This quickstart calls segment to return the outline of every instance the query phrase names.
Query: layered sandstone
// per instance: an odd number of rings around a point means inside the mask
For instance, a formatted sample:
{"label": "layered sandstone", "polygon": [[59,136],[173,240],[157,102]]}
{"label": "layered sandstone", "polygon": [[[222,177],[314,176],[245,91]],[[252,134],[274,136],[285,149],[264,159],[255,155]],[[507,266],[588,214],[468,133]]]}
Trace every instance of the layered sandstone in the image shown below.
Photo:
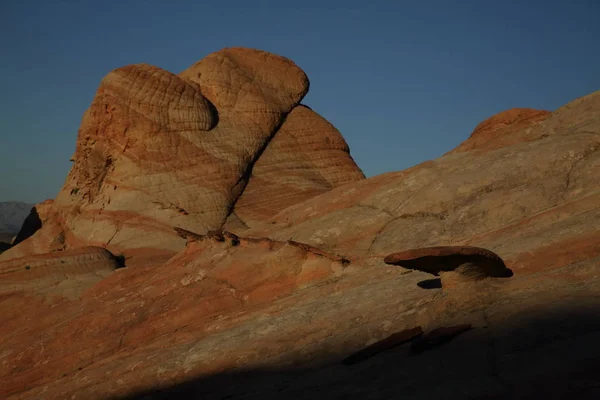
{"label": "layered sandstone", "polygon": [[[261,221],[288,206],[341,185],[365,178],[350,156],[348,147],[339,132],[320,116],[299,103],[308,90],[309,82],[303,71],[288,59],[261,51],[242,48],[230,48],[211,54],[179,75],[145,64],[130,65],[113,71],[103,79],[91,105],[84,115],[78,135],[73,167],[51,209],[44,228],[38,216],[31,216],[18,241],[35,234],[33,238],[4,254],[1,259],[37,254],[89,245],[106,247],[115,252],[135,255],[150,250],[172,255],[183,247],[183,242],[172,230],[176,226],[200,232],[221,228],[226,221],[238,218]],[[281,177],[273,173],[273,169],[282,171]]]}
{"label": "layered sandstone", "polygon": [[349,148],[339,131],[325,119],[308,107],[301,105],[292,110],[279,130],[253,168],[251,180],[235,206],[235,214],[247,225],[266,220],[288,207],[329,191],[343,185],[364,179],[364,175],[349,155]]}
{"label": "layered sandstone", "polygon": [[[341,254],[354,254],[355,259],[376,256],[384,257],[391,253],[422,247],[446,245],[480,246],[498,253],[505,261],[515,254],[512,249],[551,243],[561,237],[558,232],[578,220],[579,227],[577,233],[583,240],[598,237],[597,226],[591,222],[597,218],[600,168],[600,141],[596,126],[581,121],[579,130],[562,121],[569,129],[561,133],[554,128],[567,109],[570,115],[595,121],[600,113],[600,93],[596,93],[552,113],[540,127],[539,139],[503,147],[487,152],[469,151],[446,155],[400,172],[391,172],[333,190],[318,197],[290,207],[272,218],[269,224],[246,231],[247,235],[269,236],[279,240],[293,239]],[[510,235],[498,240],[495,233],[500,229]],[[546,123],[549,127],[548,136],[542,133]],[[551,252],[562,250],[560,245]]]}
{"label": "layered sandstone", "polygon": [[100,281],[118,268],[124,266],[124,260],[120,260],[105,249],[96,247],[83,247],[73,250],[18,258],[8,261],[0,262],[0,295],[15,293],[37,294],[43,296],[64,296],[76,300],[82,292]]}
{"label": "layered sandstone", "polygon": [[524,108],[514,108],[497,114],[480,123],[474,130],[469,138],[448,154],[475,150],[484,151],[496,149],[518,143],[539,139],[533,131],[533,128],[545,120],[551,113],[547,111]]}
{"label": "layered sandstone", "polygon": [[[228,212],[178,216],[141,211],[113,215],[104,226],[99,212],[93,225],[98,239],[116,220],[141,235],[128,242],[117,234],[105,246],[126,249],[125,268],[116,268],[123,259],[95,249],[94,266],[75,256],[67,261],[71,246],[81,246],[89,239],[69,218],[85,226],[86,208],[108,193],[90,186],[82,206],[52,207],[57,216],[47,218],[40,230],[5,255],[42,239],[59,238],[53,254],[7,262],[14,281],[2,283],[0,350],[0,397],[9,399],[338,398],[395,398],[399,395],[417,399],[479,398],[598,398],[600,283],[600,96],[598,92],[564,106],[530,128],[523,140],[453,153],[400,172],[394,172],[336,187],[335,169],[323,175],[323,193],[293,205],[269,188],[294,179],[294,165],[317,165],[328,169],[327,157],[302,153],[288,164],[269,152],[269,143],[286,154],[294,128],[278,138],[288,121],[283,118],[261,154],[252,164],[254,176],[246,174],[237,187],[245,187]],[[261,67],[275,59],[261,53],[243,61],[238,50],[212,57],[183,74],[186,88],[195,87],[218,112],[218,120],[198,119],[194,126],[204,135],[219,131],[233,120],[219,106],[243,112],[264,95],[278,104],[295,99],[268,90],[250,95],[248,103],[216,88],[225,77],[210,74],[219,66],[241,65],[238,70],[295,91],[293,80],[283,82]],[[438,270],[440,258],[459,255],[459,263],[449,262],[450,269],[468,263],[485,276],[509,269],[515,274],[507,279],[478,279],[456,291],[420,284]],[[25,273],[40,271],[41,280],[68,267],[64,281],[98,271],[106,275],[64,296],[59,287],[64,280],[43,281],[57,285],[51,293],[29,284]],[[137,256],[162,249],[160,261],[134,262]],[[272,203],[254,201],[254,190],[272,191]],[[234,233],[208,223],[212,217],[236,226]],[[245,88],[252,88],[246,73],[232,75]],[[295,70],[283,61],[273,72],[285,74]],[[288,175],[280,180],[268,167],[275,164]],[[284,208],[269,219],[262,207]],[[232,161],[237,150],[223,145],[222,149]],[[25,270],[24,260],[37,260],[36,269]],[[331,145],[340,158],[347,152],[341,145]],[[127,204],[124,190],[113,204]],[[231,167],[213,180],[225,182]],[[92,163],[76,156],[75,166]],[[385,256],[401,253],[387,259],[401,265],[386,265]],[[263,118],[249,112],[258,127]],[[188,189],[206,193],[200,183]],[[118,163],[107,176],[115,179]],[[353,170],[345,160],[340,170]],[[198,225],[181,223],[197,218]],[[71,172],[78,180],[86,174]],[[272,107],[266,114],[282,112]]]}

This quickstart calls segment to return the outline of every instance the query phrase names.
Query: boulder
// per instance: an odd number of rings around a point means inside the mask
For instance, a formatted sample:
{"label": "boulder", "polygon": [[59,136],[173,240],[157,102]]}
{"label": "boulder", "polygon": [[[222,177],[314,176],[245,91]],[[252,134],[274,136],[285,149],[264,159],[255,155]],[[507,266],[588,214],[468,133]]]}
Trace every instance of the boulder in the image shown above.
{"label": "boulder", "polygon": [[[183,248],[184,243],[172,228],[176,226],[202,233],[221,228],[227,221],[229,226],[246,228],[244,220],[261,222],[286,207],[351,181],[365,178],[350,156],[348,147],[339,132],[319,115],[299,103],[308,90],[309,82],[303,71],[290,60],[262,51],[244,48],[229,48],[211,54],[178,75],[147,64],[130,65],[114,70],[103,79],[91,105],[84,115],[79,132],[71,170],[65,184],[51,206],[44,223],[33,213],[25,224],[14,248],[3,254],[1,260],[85,246],[98,246],[139,259],[141,253],[146,255],[144,262],[162,261]],[[268,202],[256,200],[268,197]]]}

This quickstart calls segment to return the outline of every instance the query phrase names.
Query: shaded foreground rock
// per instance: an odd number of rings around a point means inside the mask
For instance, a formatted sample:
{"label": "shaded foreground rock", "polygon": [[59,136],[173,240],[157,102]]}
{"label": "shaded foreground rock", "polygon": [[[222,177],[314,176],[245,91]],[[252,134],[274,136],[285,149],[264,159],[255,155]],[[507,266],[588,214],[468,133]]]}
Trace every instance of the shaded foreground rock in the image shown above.
{"label": "shaded foreground rock", "polygon": [[432,349],[445,343],[446,343],[462,333],[472,329],[472,325],[470,324],[457,325],[459,326],[437,328],[429,333],[418,338],[411,344],[411,351],[414,353],[420,353],[427,350]]}
{"label": "shaded foreground rock", "polygon": [[352,365],[363,361],[379,353],[401,345],[421,336],[423,332],[421,327],[416,327],[414,328],[395,333],[383,340],[375,343],[355,353],[343,360],[344,365]]}
{"label": "shaded foreground rock", "polygon": [[486,329],[474,329],[463,332],[441,347],[418,353],[396,351],[385,353],[349,367],[336,362],[318,367],[308,366],[245,369],[192,379],[170,387],[152,389],[119,398],[129,400],[140,399],[151,400],[199,398],[208,399],[234,398],[238,397],[248,399],[275,398],[305,399],[358,398],[387,399],[400,397],[419,400],[472,398],[477,399],[563,399],[575,395],[583,399],[596,399],[599,393],[597,370],[600,365],[599,353],[592,343],[597,337],[598,320],[593,316],[594,309],[586,309],[580,304],[579,309],[562,308],[556,311],[529,316],[517,314]]}

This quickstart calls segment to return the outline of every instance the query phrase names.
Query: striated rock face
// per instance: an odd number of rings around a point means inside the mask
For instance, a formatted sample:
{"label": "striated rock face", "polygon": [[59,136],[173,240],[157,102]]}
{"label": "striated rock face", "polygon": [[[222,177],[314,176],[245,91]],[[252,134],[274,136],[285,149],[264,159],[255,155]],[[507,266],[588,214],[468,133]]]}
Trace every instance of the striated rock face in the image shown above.
{"label": "striated rock face", "polygon": [[487,151],[526,141],[539,139],[539,136],[532,134],[533,128],[543,121],[551,114],[550,112],[525,108],[515,108],[500,113],[480,123],[475,129],[469,138],[448,154],[474,150]]}
{"label": "striated rock face", "polygon": [[243,220],[247,225],[257,221],[266,221],[279,212],[292,205],[319,195],[339,186],[364,179],[364,175],[349,155],[349,148],[339,131],[322,117],[307,107],[302,105],[293,109],[267,148],[254,166],[250,182],[235,207],[235,215]]}
{"label": "striated rock face", "polygon": [[405,268],[429,273],[435,276],[441,276],[441,283],[446,289],[456,283],[460,284],[463,289],[468,290],[463,284],[490,278],[508,278],[513,276],[513,272],[509,269],[498,255],[486,249],[468,246],[436,246],[432,247],[415,249],[388,255],[384,259],[385,264],[397,265]]}
{"label": "striated rock face", "polygon": [[[172,230],[174,225],[200,232],[221,228],[242,196],[239,213],[245,218],[262,220],[291,205],[337,186],[365,178],[350,156],[347,145],[337,130],[318,115],[304,107],[295,108],[308,90],[309,82],[303,71],[288,59],[261,51],[241,48],[230,48],[211,54],[179,75],[146,64],[130,65],[111,72],[103,80],[90,107],[84,115],[79,132],[73,166],[61,191],[54,202],[49,220],[27,245],[19,246],[3,255],[2,259],[88,245],[107,247],[116,252],[139,253],[143,248],[174,253],[182,248],[183,242]],[[301,195],[282,199],[272,196],[275,191]],[[272,176],[272,167],[285,169],[280,179]],[[271,202],[256,204],[257,197],[271,196]],[[241,196],[250,180],[254,181],[246,195]],[[260,158],[266,148],[265,159]]]}
{"label": "striated rock face", "polygon": [[[293,115],[316,121],[320,118],[300,106],[302,75],[287,61],[265,53],[238,49],[215,53],[178,77],[156,70],[150,80],[164,76],[201,105],[208,111],[180,121],[189,133],[168,137],[210,137],[204,144],[175,146],[178,154],[192,154],[201,147],[209,160],[225,160],[205,179],[198,178],[202,160],[181,176],[127,154],[145,154],[135,146],[146,146],[158,158],[166,144],[163,127],[173,123],[168,110],[160,118],[135,116],[145,105],[127,107],[132,135],[139,126],[156,127],[155,139],[134,141],[121,148],[99,137],[78,149],[70,178],[38,232],[2,255],[0,282],[0,397],[10,399],[351,398],[461,399],[466,398],[598,398],[600,278],[600,92],[576,100],[498,146],[475,148],[447,155],[401,172],[395,172],[347,183],[337,173],[354,171],[344,144],[332,142],[336,131],[323,127],[321,136],[309,130],[295,141],[326,151],[297,152],[287,161],[294,132],[300,132]],[[469,284],[450,290],[421,283],[437,273],[468,275]],[[95,154],[115,154],[104,178],[94,178]],[[291,181],[301,202],[296,204],[271,188]],[[153,208],[163,192],[182,210]],[[57,252],[14,259],[23,249],[42,250],[44,246]],[[149,177],[150,185],[127,174],[121,162]],[[125,267],[120,252],[83,247],[93,241],[124,251]],[[192,205],[198,195],[208,199],[206,217]],[[165,184],[162,179],[172,175],[188,185]],[[72,182],[92,182],[71,195]],[[96,125],[110,133],[112,125],[100,118]],[[515,273],[508,279],[471,279],[509,274]],[[411,269],[387,265],[386,261],[410,264]],[[310,165],[326,170],[318,180]],[[262,90],[254,90],[253,82],[268,82]],[[270,217],[265,210],[271,207],[282,210]],[[217,73],[219,65],[230,69],[230,74]],[[305,198],[300,186],[316,194]],[[276,166],[283,173],[281,178],[269,168]],[[190,191],[190,203],[179,203]],[[174,168],[178,161],[164,160]]]}
{"label": "striated rock face", "polygon": [[[569,249],[550,245],[555,240],[565,240],[565,245],[574,246],[567,240],[594,240],[598,232],[595,222],[599,199],[600,153],[600,137],[597,126],[580,121],[580,130],[570,128],[563,133],[551,131],[543,135],[544,123],[552,130],[566,110],[578,120],[584,115],[595,121],[600,113],[600,91],[561,109],[538,126],[540,139],[516,144],[485,152],[473,151],[450,154],[403,171],[388,173],[336,189],[288,208],[272,218],[273,223],[245,231],[245,235],[269,236],[279,240],[293,239],[341,254],[354,254],[355,259],[377,256],[384,257],[391,253],[423,247],[452,245],[484,247],[500,255],[516,275],[520,272],[509,264],[517,250],[526,246],[550,246],[552,254]],[[571,224],[579,224],[570,239],[558,233],[563,229],[570,229]],[[495,237],[501,228],[502,240]],[[571,126],[564,120],[563,126]]]}
{"label": "striated rock face", "polygon": [[121,261],[105,249],[96,247],[84,247],[73,250],[13,259],[9,261],[0,262],[0,273],[2,277],[0,284],[0,296],[9,293],[33,293],[43,296],[64,296],[76,300],[83,291],[97,283],[119,267],[123,266]]}

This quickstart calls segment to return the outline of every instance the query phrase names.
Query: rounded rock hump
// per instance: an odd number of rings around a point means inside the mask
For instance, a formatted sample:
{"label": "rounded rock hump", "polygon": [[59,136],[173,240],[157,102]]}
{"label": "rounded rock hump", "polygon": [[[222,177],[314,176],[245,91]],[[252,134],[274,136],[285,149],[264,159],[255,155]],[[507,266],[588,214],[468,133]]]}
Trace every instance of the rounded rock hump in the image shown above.
{"label": "rounded rock hump", "polygon": [[113,71],[104,78],[97,93],[97,98],[104,100],[106,113],[114,111],[116,107],[124,107],[129,114],[134,113],[153,122],[163,131],[171,132],[192,131],[208,131],[216,125],[218,119],[216,110],[212,105],[201,93],[197,85],[187,81],[163,69],[146,64],[135,64],[126,66]]}
{"label": "rounded rock hump", "polygon": [[217,108],[221,112],[233,111],[240,112],[262,112],[267,114],[274,111],[283,112],[288,112],[302,100],[309,88],[309,80],[305,73],[292,61],[284,57],[259,50],[238,47],[224,49],[210,54],[180,74],[181,77],[200,84],[202,92]]}
{"label": "rounded rock hump", "polygon": [[[173,226],[204,232],[222,227],[249,180],[253,166],[290,112],[308,91],[308,80],[304,72],[288,59],[258,50],[235,48],[212,53],[179,76],[147,64],[129,65],[112,71],[103,79],[89,108],[85,113],[79,130],[72,168],[52,208],[53,218],[40,233],[29,239],[27,248],[41,252],[52,251],[54,238],[59,238],[62,250],[84,245],[106,246],[117,252],[152,248],[161,251],[178,251],[184,243],[172,230]],[[15,256],[18,249],[10,249]]]}
{"label": "rounded rock hump", "polygon": [[527,108],[514,108],[499,113],[489,118],[478,124],[468,139],[462,143],[449,153],[456,153],[474,150],[491,150],[517,143],[537,139],[537,137],[528,139],[527,135],[532,127],[548,118],[552,112]]}
{"label": "rounded rock hump", "polygon": [[235,213],[245,223],[251,226],[254,221],[266,221],[279,212],[290,206],[324,193],[348,183],[359,181],[366,177],[351,157],[349,147],[340,132],[330,123],[320,115],[304,105],[299,105],[288,114],[284,122],[254,166],[251,179],[243,194],[236,204]]}

